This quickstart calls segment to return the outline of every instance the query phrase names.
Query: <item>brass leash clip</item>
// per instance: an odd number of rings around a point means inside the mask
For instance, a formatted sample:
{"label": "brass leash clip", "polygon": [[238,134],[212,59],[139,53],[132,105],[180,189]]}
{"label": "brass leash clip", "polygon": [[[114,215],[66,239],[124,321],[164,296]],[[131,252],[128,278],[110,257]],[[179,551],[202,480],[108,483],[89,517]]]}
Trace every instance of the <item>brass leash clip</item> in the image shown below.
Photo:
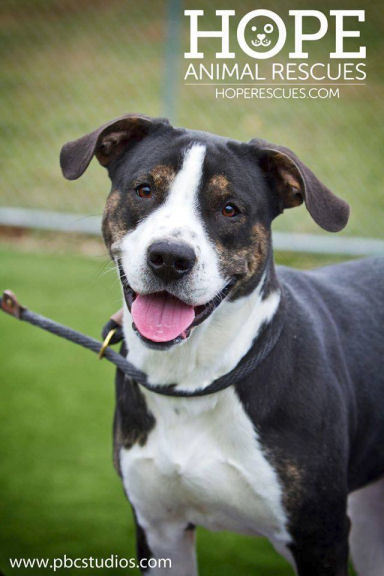
{"label": "brass leash clip", "polygon": [[116,332],[117,328],[115,328],[110,330],[105,338],[98,354],[98,358],[101,359],[102,359],[105,353],[105,351],[109,345],[110,342]]}

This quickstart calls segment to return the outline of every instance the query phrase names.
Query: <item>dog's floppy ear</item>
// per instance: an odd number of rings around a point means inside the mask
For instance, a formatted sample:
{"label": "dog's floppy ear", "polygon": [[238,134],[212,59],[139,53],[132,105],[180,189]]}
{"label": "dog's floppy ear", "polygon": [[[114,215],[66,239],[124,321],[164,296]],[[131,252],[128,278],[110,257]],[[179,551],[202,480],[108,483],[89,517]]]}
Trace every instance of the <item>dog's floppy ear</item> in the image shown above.
{"label": "dog's floppy ear", "polygon": [[299,205],[304,201],[307,209],[314,220],[319,226],[330,232],[338,232],[346,226],[349,216],[349,205],[343,200],[334,195],[325,185],[321,183],[309,168],[288,148],[275,145],[259,139],[254,139],[250,143],[257,148],[259,156],[259,164],[278,193],[280,205],[280,211]]}
{"label": "dog's floppy ear", "polygon": [[116,158],[130,145],[143,139],[152,129],[160,124],[165,125],[169,123],[166,119],[158,118],[152,118],[138,114],[129,114],[117,118],[103,125],[96,130],[76,140],[67,143],[62,147],[60,155],[60,163],[63,174],[68,180],[74,180],[80,177],[87,168],[94,154],[101,164],[107,167],[112,160]]}

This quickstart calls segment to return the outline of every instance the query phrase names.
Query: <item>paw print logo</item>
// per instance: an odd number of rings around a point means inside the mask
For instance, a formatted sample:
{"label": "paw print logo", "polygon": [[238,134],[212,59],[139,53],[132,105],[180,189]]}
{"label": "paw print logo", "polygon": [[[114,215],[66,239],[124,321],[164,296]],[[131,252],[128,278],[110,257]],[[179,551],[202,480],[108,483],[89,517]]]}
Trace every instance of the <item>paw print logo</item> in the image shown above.
{"label": "paw print logo", "polygon": [[272,23],[268,23],[263,26],[260,26],[260,32],[255,24],[251,28],[252,32],[257,32],[256,36],[256,40],[252,40],[251,43],[254,47],[261,47],[259,46],[268,47],[272,43],[271,39],[266,36],[270,35],[274,30],[274,26]]}

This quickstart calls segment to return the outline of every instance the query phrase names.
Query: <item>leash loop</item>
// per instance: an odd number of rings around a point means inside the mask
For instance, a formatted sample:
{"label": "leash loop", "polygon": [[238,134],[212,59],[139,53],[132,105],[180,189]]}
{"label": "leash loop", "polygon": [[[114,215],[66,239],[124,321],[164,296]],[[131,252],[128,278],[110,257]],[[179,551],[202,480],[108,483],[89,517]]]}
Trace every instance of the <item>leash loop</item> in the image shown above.
{"label": "leash loop", "polygon": [[0,305],[2,310],[12,316],[16,318],[20,319],[22,312],[24,309],[18,302],[16,295],[10,290],[5,290],[1,299],[0,300]]}

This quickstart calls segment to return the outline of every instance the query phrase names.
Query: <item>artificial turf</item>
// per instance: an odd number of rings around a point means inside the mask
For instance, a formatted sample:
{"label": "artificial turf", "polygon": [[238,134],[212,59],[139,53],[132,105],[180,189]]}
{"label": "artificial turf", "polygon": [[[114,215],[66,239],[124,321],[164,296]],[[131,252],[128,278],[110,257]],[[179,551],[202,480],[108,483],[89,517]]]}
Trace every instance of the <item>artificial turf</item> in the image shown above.
{"label": "artificial turf", "polygon": [[[24,557],[107,557],[113,554],[128,558],[134,556],[135,541],[131,512],[112,464],[112,423],[114,399],[113,368],[104,361],[100,362],[93,354],[26,324],[22,324],[4,314],[0,314],[0,519],[0,570],[7,574],[50,574],[51,570],[10,569],[9,557]],[[30,253],[0,246],[0,289],[12,288],[22,302],[32,309],[98,338],[101,326],[120,305],[119,285],[114,273],[106,273],[107,258],[90,258],[71,253],[64,254]],[[277,555],[266,540],[225,533],[212,533],[199,529],[197,538],[200,574],[212,576],[236,575],[285,576],[293,573],[287,563]],[[123,570],[82,570],[64,570],[68,574],[99,574],[124,573]],[[287,254],[283,259],[287,263],[301,261]],[[307,257],[306,264],[324,261]]]}

